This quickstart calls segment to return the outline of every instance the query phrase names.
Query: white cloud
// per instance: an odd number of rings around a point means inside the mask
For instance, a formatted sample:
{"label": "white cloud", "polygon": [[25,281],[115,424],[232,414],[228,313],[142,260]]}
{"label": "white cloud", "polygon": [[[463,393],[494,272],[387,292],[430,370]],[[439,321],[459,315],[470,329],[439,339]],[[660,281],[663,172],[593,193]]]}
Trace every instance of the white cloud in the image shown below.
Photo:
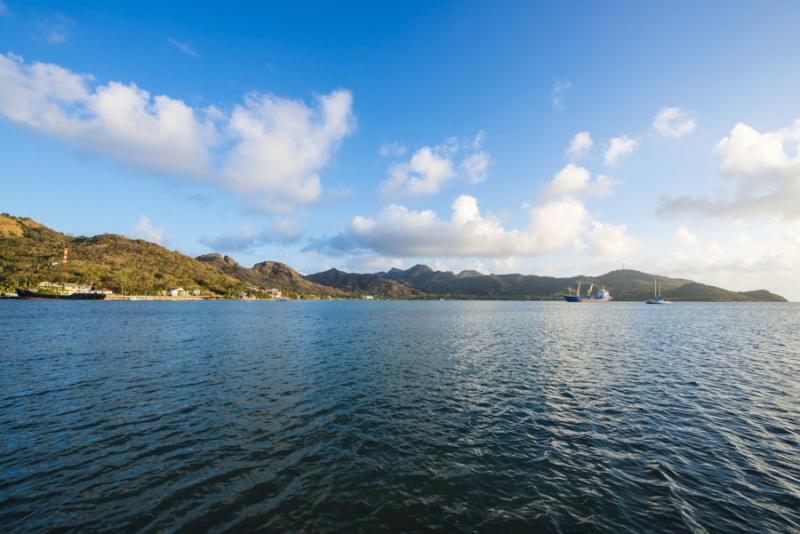
{"label": "white cloud", "polygon": [[39,20],[37,27],[40,38],[50,44],[59,45],[68,41],[71,35],[72,30],[74,26],[74,21],[68,17],[58,12],[54,12]]}
{"label": "white cloud", "polygon": [[316,98],[316,107],[310,107],[301,101],[254,93],[250,94],[228,114],[214,108],[193,108],[180,100],[162,95],[154,96],[133,84],[114,82],[99,84],[89,75],[75,73],[58,65],[41,63],[26,64],[19,56],[0,54],[0,114],[13,121],[149,171],[209,181],[240,193],[253,205],[269,211],[283,210],[316,200],[322,191],[319,172],[329,161],[341,141],[353,129],[352,96],[348,91],[340,90]]}
{"label": "white cloud", "polygon": [[696,122],[694,118],[685,111],[678,107],[667,107],[661,109],[655,118],[652,125],[655,130],[661,135],[665,137],[679,138],[690,134],[696,129]]}
{"label": "white cloud", "polygon": [[572,87],[572,83],[568,80],[557,80],[553,85],[550,93],[552,106],[557,111],[564,111],[566,107],[565,96],[565,92]]}
{"label": "white cloud", "polygon": [[184,53],[193,57],[197,57],[199,56],[195,49],[192,46],[190,42],[186,41],[180,41],[170,37],[167,40],[170,45]]}
{"label": "white cloud", "polygon": [[469,256],[504,257],[517,255],[530,256],[545,254],[573,243],[584,226],[588,214],[580,201],[568,199],[553,201],[531,209],[528,229],[522,230],[507,230],[503,228],[499,219],[491,215],[481,215],[475,197],[461,195],[453,202],[451,220],[441,220],[432,210],[413,211],[401,205],[393,204],[383,209],[376,218],[354,217],[349,234],[358,245],[384,255],[397,257],[414,256],[424,257]]}
{"label": "white cloud", "polygon": [[[393,164],[388,170],[389,177],[380,185],[380,193],[386,198],[412,197],[437,194],[450,182],[460,177],[457,168],[461,171],[463,179],[470,183],[477,183],[486,179],[491,163],[491,156],[480,148],[485,138],[485,133],[481,131],[472,138],[463,141],[456,137],[450,137],[441,144],[434,146],[422,146],[408,160]],[[464,152],[463,158],[459,164],[458,159]]]}
{"label": "white cloud", "polygon": [[800,262],[800,221],[790,222],[761,221],[749,224],[747,229],[718,234],[716,240],[700,243],[695,246],[682,248],[667,255],[662,249],[655,251],[654,258],[646,259],[646,263],[674,276],[681,276],[733,290],[769,289],[793,300],[800,300],[800,287],[797,283],[797,273]]}
{"label": "white cloud", "polygon": [[610,144],[604,156],[604,160],[606,164],[612,166],[616,164],[619,159],[634,152],[639,145],[639,141],[624,135],[623,136],[615,137],[610,140]]}
{"label": "white cloud", "polygon": [[461,165],[469,183],[478,183],[486,180],[491,162],[489,155],[483,151],[479,151],[467,157],[462,161]]}
{"label": "white cloud", "polygon": [[481,214],[476,197],[465,195],[459,196],[452,205],[452,213],[449,220],[442,219],[432,210],[413,211],[400,204],[391,204],[380,211],[376,217],[355,216],[347,232],[325,239],[317,240],[307,246],[306,250],[334,254],[355,250],[370,251],[382,255],[396,257],[478,257],[511,258],[518,256],[538,256],[554,252],[569,245],[578,246],[582,234],[588,230],[591,246],[586,248],[594,255],[611,256],[626,253],[633,249],[634,241],[625,234],[626,226],[604,224],[594,220],[586,209],[581,197],[607,195],[614,184],[610,178],[599,176],[593,181],[588,170],[573,164],[567,164],[544,189],[543,201],[536,205],[523,204],[523,208],[528,212],[528,225],[523,229],[506,229],[501,218],[494,214]]}
{"label": "white cloud", "polygon": [[234,233],[211,237],[203,237],[199,241],[214,251],[229,252],[237,252],[250,251],[257,247],[269,244],[287,244],[297,242],[302,236],[302,232],[298,229],[294,219],[284,218],[276,221],[270,227],[258,232],[253,231],[249,225],[243,225]]}
{"label": "white cloud", "polygon": [[407,151],[407,147],[401,143],[397,142],[392,142],[390,143],[384,143],[379,149],[379,154],[384,157],[391,156],[401,156]]}
{"label": "white cloud", "polygon": [[659,210],[661,214],[694,213],[707,216],[738,218],[752,216],[762,216],[792,220],[800,218],[800,132],[800,118],[787,127],[771,132],[762,133],[743,123],[737,123],[728,136],[720,141],[715,150],[721,157],[720,174],[731,184],[736,186],[734,192],[724,188],[713,197],[702,198],[685,196],[674,198],[663,198]]}
{"label": "white cloud", "polygon": [[[721,172],[727,176],[740,179],[746,182],[767,180],[777,182],[781,182],[784,174],[794,174],[800,171],[800,119],[796,119],[790,126],[773,132],[761,133],[752,127],[740,122],[735,125],[730,134],[718,143],[716,150],[722,157]],[[787,144],[790,148],[792,155],[786,153]]]}
{"label": "white cloud", "polygon": [[675,237],[682,243],[686,245],[695,245],[698,241],[697,236],[693,233],[685,226],[681,225],[676,229],[675,233]]}
{"label": "white cloud", "polygon": [[133,229],[133,233],[134,237],[152,242],[161,245],[165,242],[165,232],[163,227],[155,227],[147,215],[142,214]]}
{"label": "white cloud", "polygon": [[574,135],[566,152],[567,157],[573,160],[577,160],[586,155],[593,145],[593,142],[588,131],[583,131],[577,133]]}
{"label": "white cloud", "polygon": [[452,161],[447,157],[437,154],[429,147],[425,146],[419,149],[408,162],[393,165],[389,171],[389,177],[382,185],[382,192],[388,196],[414,196],[434,194],[438,193],[447,182],[456,176]]}
{"label": "white cloud", "polygon": [[394,258],[372,254],[366,254],[364,255],[357,255],[347,258],[346,267],[350,272],[366,272],[373,273],[377,271],[385,271],[394,268],[403,268],[403,260],[399,258]]}
{"label": "white cloud", "polygon": [[317,109],[311,109],[302,102],[269,95],[252,93],[245,98],[245,104],[234,107],[226,133],[236,143],[230,152],[226,168],[221,172],[226,184],[239,192],[258,195],[252,202],[270,211],[285,211],[297,204],[309,203],[318,199],[322,189],[318,171],[325,166],[343,138],[353,129],[352,97],[349,91],[339,90],[326,95],[317,96]]}
{"label": "white cloud", "polygon": [[589,246],[589,251],[593,256],[601,258],[620,257],[633,253],[637,247],[636,241],[631,237],[626,234],[627,225],[620,225],[606,224],[593,220],[591,229],[588,234]]}
{"label": "white cloud", "polygon": [[612,178],[602,175],[598,175],[593,182],[590,173],[586,168],[570,163],[569,163],[555,175],[543,190],[545,197],[559,197],[566,196],[579,198],[591,196],[602,197],[608,196],[611,192],[616,184]]}

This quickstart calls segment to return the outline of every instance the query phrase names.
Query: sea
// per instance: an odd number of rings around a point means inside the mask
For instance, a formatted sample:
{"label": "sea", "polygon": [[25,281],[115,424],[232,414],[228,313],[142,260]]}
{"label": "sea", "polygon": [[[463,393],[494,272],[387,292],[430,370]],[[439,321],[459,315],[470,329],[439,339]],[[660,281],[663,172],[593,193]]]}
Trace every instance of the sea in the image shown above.
{"label": "sea", "polygon": [[0,301],[0,532],[173,532],[796,532],[800,531],[800,304],[781,303],[569,304],[561,302],[377,301],[137,302]]}

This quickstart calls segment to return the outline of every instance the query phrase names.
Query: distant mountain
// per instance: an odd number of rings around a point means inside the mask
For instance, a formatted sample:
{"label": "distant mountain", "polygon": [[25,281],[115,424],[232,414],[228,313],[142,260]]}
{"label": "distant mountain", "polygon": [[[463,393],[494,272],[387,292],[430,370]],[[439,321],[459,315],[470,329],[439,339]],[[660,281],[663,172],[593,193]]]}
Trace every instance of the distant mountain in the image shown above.
{"label": "distant mountain", "polygon": [[[677,301],[786,301],[783,297],[764,290],[736,292],[683,279],[659,276],[628,269],[613,271],[600,276],[553,277],[515,274],[497,275],[486,275],[473,271],[463,271],[458,274],[448,271],[435,271],[426,265],[417,265],[406,270],[394,268],[387,272],[381,272],[369,275],[401,283],[431,296],[443,296],[457,298],[527,299],[557,299],[580,282],[586,291],[591,284],[609,289],[616,300],[645,300],[652,295],[654,278],[658,280],[664,296]],[[326,282],[338,288],[337,279],[345,278],[341,275]],[[317,278],[321,284],[323,279]]]}
{"label": "distant mountain", "polygon": [[374,274],[367,274],[347,273],[334,268],[326,271],[305,277],[310,281],[361,295],[381,296],[391,298],[406,298],[419,297],[425,295],[420,291],[412,288],[402,283]]}
{"label": "distant mountain", "polygon": [[255,291],[276,288],[291,296],[307,298],[320,297],[352,298],[362,294],[392,298],[416,298],[557,299],[580,281],[587,290],[590,284],[607,287],[616,300],[644,300],[651,296],[653,279],[658,279],[664,296],[673,300],[724,301],[786,301],[783,297],[764,290],[736,292],[684,279],[663,277],[632,270],[617,270],[598,276],[553,277],[515,274],[485,275],[475,271],[450,272],[436,271],[425,265],[417,265],[406,270],[397,269],[371,274],[348,273],[334,269],[308,276],[301,275],[285,264],[269,261],[258,263],[250,268],[244,267],[228,256],[209,254],[194,258],[149,242],[113,234],[73,237],[48,228],[31,219],[0,214],[0,291],[13,291],[18,287],[30,287],[44,281],[78,283],[130,294],[157,294],[169,288],[199,289],[206,296],[236,296],[242,291]]}
{"label": "distant mountain", "polygon": [[199,262],[213,266],[220,271],[252,287],[263,288],[275,288],[287,293],[294,293],[311,294],[321,296],[332,296],[343,297],[348,296],[346,292],[329,285],[321,285],[307,279],[283,263],[268,261],[257,263],[251,268],[243,267],[231,257],[213,253],[200,256],[196,258]]}

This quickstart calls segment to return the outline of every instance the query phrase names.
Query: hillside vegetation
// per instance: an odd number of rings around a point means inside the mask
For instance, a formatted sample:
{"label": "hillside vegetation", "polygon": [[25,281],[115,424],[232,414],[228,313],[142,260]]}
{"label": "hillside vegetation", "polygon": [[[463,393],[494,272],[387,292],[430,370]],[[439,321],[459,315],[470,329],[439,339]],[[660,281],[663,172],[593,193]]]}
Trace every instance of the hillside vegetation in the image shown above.
{"label": "hillside vegetation", "polygon": [[[475,271],[436,271],[425,265],[417,265],[406,270],[397,269],[371,274],[349,273],[333,269],[305,277],[283,263],[267,261],[246,268],[228,256],[209,254],[194,258],[149,242],[113,234],[105,234],[92,237],[72,237],[46,227],[31,219],[0,214],[0,291],[12,292],[19,287],[33,287],[43,281],[84,284],[125,294],[155,295],[171,288],[198,289],[206,296],[231,297],[244,292],[257,294],[271,288],[279,289],[290,297],[307,298],[352,298],[365,295],[395,298],[557,299],[581,282],[584,293],[591,284],[608,288],[616,300],[645,300],[652,295],[653,280],[658,279],[664,296],[676,301],[784,301],[784,297],[762,290],[736,292],[684,279],[663,277],[632,270],[617,270],[598,276],[553,277],[515,274],[485,275]],[[64,249],[68,249],[68,260],[64,262]]]}
{"label": "hillside vegetation", "polygon": [[[507,299],[558,299],[581,282],[583,293],[591,286],[608,288],[616,300],[645,300],[652,296],[654,279],[658,280],[663,295],[675,301],[786,301],[783,297],[764,290],[736,292],[683,279],[653,275],[633,270],[616,270],[600,276],[553,277],[515,274],[495,275],[484,275],[475,271],[463,271],[457,274],[449,271],[436,271],[425,265],[417,265],[406,270],[394,268],[389,271],[366,275],[348,275],[360,277],[362,285],[368,282],[368,277],[372,277],[371,284],[377,288],[381,279],[397,282],[430,296],[458,298]],[[343,272],[334,277],[324,276],[327,272],[309,276],[312,279],[341,287],[350,280]]]}
{"label": "hillside vegetation", "polygon": [[289,294],[311,294],[321,296],[344,297],[349,296],[346,290],[326,285],[317,284],[298,273],[290,267],[282,263],[270,261],[260,262],[249,268],[242,266],[229,256],[225,256],[215,253],[198,256],[197,260],[245,283],[250,287],[275,288]]}
{"label": "hillside vegetation", "polygon": [[[170,288],[198,289],[206,296],[232,297],[244,292],[253,294],[271,288],[279,289],[291,297],[349,296],[345,291],[315,284],[285,265],[277,262],[262,262],[251,268],[242,267],[232,259],[215,254],[197,259],[146,241],[110,234],[88,237],[72,237],[50,229],[30,219],[1,214],[0,219],[0,291],[14,292],[18,287],[33,287],[43,281],[84,284],[120,293],[142,295],[157,295]],[[63,263],[64,248],[68,249],[68,261]]]}
{"label": "hillside vegetation", "polygon": [[377,295],[392,298],[408,298],[424,296],[424,293],[405,284],[370,274],[348,273],[334,269],[308,276],[308,279],[319,284],[338,288],[361,295]]}
{"label": "hillside vegetation", "polygon": [[[0,287],[11,292],[17,287],[29,287],[45,281],[79,283],[130,294],[156,294],[169,288],[199,289],[207,294],[226,295],[242,290],[245,286],[243,282],[227,275],[212,267],[180,253],[143,240],[132,240],[119,235],[107,234],[91,237],[71,237],[48,228],[30,219],[14,217],[2,214],[0,220]],[[68,262],[63,263],[64,248],[68,248]]]}

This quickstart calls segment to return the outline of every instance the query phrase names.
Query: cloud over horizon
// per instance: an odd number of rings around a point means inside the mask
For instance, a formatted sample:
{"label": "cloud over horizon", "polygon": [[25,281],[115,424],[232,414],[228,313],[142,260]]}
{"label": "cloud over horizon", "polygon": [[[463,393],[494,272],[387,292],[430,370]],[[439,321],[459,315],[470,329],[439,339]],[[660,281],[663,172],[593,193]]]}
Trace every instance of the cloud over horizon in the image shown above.
{"label": "cloud over horizon", "polygon": [[132,233],[133,237],[155,243],[162,246],[165,242],[165,231],[163,227],[157,227],[153,225],[149,216],[142,214],[133,229]]}
{"label": "cloud over horizon", "polygon": [[[304,250],[334,255],[360,250],[388,257],[475,257],[508,258],[519,256],[540,256],[571,246],[588,250],[590,254],[600,257],[618,256],[631,252],[635,247],[635,241],[627,235],[625,225],[611,225],[595,220],[584,205],[584,198],[607,196],[615,184],[612,179],[601,175],[592,180],[588,169],[569,163],[544,187],[541,203],[525,208],[528,213],[528,226],[522,229],[506,229],[498,215],[481,213],[476,197],[462,194],[452,203],[450,220],[441,218],[432,210],[412,210],[401,204],[393,203],[381,209],[375,217],[355,216],[345,232],[328,238],[311,240]],[[585,234],[587,245],[580,237]]]}
{"label": "cloud over horizon", "polygon": [[241,226],[237,232],[213,237],[203,237],[198,241],[213,251],[230,252],[242,252],[251,251],[260,246],[271,244],[280,244],[284,245],[297,242],[302,236],[302,232],[298,228],[296,222],[288,217],[277,220],[269,227],[257,232],[252,230],[250,226],[246,225]]}
{"label": "cloud over horizon", "polygon": [[741,122],[737,123],[728,135],[717,144],[715,151],[721,158],[719,173],[725,181],[735,189],[721,189],[712,196],[701,197],[693,196],[663,197],[658,210],[659,214],[669,216],[684,214],[698,215],[707,217],[738,218],[757,216],[782,219],[788,221],[800,219],[800,128],[800,118],[790,125],[772,132],[762,133],[750,126]]}

